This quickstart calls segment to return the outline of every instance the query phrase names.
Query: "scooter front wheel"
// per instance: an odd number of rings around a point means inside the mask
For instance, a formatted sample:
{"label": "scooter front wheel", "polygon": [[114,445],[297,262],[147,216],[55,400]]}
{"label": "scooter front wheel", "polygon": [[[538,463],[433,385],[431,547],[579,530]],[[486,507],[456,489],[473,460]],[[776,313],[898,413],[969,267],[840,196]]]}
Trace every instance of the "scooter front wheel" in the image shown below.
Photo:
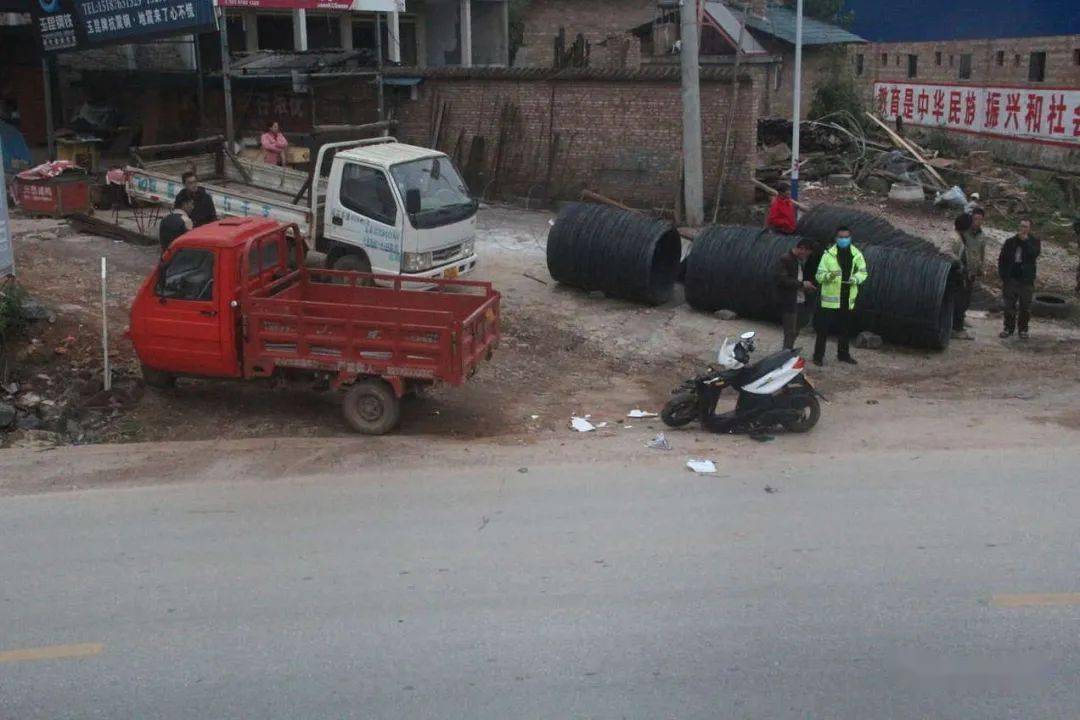
{"label": "scooter front wheel", "polygon": [[668,427],[683,427],[698,417],[698,401],[697,394],[692,392],[681,392],[671,398],[661,411],[661,419]]}
{"label": "scooter front wheel", "polygon": [[787,431],[795,433],[804,433],[810,431],[817,423],[821,415],[820,405],[816,396],[807,392],[800,392],[789,397],[790,408],[798,412],[798,416],[792,419],[786,420],[781,424]]}

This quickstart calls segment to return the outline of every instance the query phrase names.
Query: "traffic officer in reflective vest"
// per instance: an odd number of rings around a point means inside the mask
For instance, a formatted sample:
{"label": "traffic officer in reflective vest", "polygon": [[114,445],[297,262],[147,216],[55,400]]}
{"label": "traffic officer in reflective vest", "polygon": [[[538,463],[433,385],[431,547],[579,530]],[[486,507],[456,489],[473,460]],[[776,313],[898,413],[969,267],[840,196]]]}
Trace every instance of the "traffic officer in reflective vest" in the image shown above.
{"label": "traffic officer in reflective vest", "polygon": [[838,337],[838,361],[854,365],[858,363],[851,357],[849,344],[854,310],[859,288],[868,278],[866,262],[861,252],[853,246],[850,229],[842,225],[836,231],[834,244],[825,251],[818,265],[815,278],[820,288],[820,308],[815,317],[816,340],[813,360],[816,365],[823,365],[828,334],[835,333]]}

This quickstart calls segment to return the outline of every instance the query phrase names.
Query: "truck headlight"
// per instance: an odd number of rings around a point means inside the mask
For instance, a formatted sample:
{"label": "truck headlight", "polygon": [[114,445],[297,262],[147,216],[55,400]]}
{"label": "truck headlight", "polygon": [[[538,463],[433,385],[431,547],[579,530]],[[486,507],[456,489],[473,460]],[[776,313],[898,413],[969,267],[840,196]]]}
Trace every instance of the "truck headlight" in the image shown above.
{"label": "truck headlight", "polygon": [[405,252],[402,259],[403,271],[413,273],[425,271],[432,267],[432,253],[428,252],[422,253],[415,253]]}
{"label": "truck headlight", "polygon": [[475,245],[475,240],[468,240],[463,242],[461,248],[461,255],[464,257],[468,257],[474,255]]}

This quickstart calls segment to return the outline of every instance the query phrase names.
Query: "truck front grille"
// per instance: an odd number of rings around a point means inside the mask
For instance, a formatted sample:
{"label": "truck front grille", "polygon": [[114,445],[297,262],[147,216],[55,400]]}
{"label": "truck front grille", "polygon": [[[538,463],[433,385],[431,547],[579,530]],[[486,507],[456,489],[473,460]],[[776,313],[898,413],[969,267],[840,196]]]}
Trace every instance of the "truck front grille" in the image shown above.
{"label": "truck front grille", "polygon": [[432,252],[432,258],[433,264],[437,264],[448,261],[458,256],[461,251],[461,246],[460,244]]}

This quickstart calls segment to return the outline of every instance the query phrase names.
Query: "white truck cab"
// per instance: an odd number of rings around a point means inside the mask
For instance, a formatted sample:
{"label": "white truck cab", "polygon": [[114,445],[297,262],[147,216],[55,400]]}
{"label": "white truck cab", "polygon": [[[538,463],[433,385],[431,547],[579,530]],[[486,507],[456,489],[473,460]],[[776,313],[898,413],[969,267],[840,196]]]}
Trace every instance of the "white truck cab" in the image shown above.
{"label": "white truck cab", "polygon": [[[428,278],[455,278],[472,272],[477,262],[474,245],[478,202],[469,196],[467,187],[448,156],[435,150],[403,144],[390,137],[372,139],[358,145],[339,149],[334,155],[326,186],[321,231],[315,248],[326,253],[329,268]],[[320,149],[318,167],[322,164],[323,153]]]}

